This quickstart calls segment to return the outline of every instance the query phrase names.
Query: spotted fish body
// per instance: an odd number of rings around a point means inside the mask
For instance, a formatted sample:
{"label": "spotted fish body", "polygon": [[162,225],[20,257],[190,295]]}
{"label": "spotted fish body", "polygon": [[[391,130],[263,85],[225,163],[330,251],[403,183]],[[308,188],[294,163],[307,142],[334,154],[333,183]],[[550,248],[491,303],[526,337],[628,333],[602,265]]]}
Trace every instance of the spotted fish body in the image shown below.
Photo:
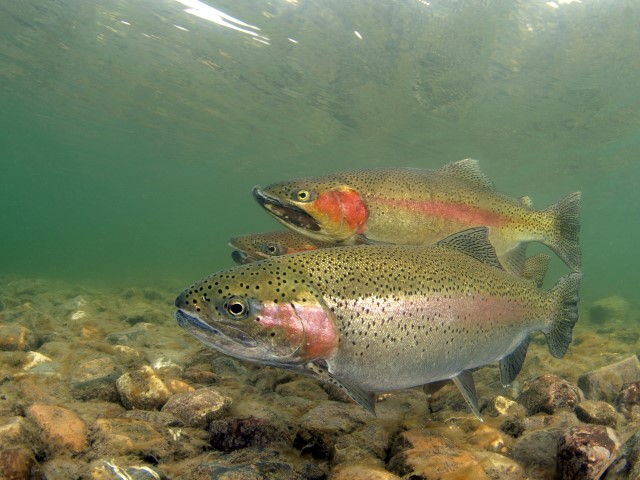
{"label": "spotted fish body", "polygon": [[450,237],[433,246],[367,245],[332,248],[276,257],[213,274],[185,290],[176,300],[178,323],[206,344],[232,356],[274,366],[293,369],[339,386],[366,408],[373,411],[373,392],[391,391],[448,379],[454,380],[475,412],[479,416],[470,369],[500,360],[502,381],[507,384],[518,374],[524,360],[530,334],[541,331],[546,335],[552,355],[562,356],[570,343],[572,328],[577,319],[576,305],[579,274],[565,276],[551,292],[540,291],[531,281],[516,277],[502,270],[488,241],[486,229],[474,229]]}
{"label": "spotted fish body", "polygon": [[490,227],[490,239],[504,267],[516,273],[522,270],[525,243],[535,241],[542,242],[551,248],[574,270],[580,270],[581,254],[578,242],[580,193],[573,193],[553,206],[541,211],[533,210],[528,200],[517,200],[496,192],[491,183],[480,170],[476,160],[468,159],[448,164],[437,170],[402,168],[369,170],[341,173],[314,178],[272,184],[264,189],[254,188],[254,197],[271,214],[290,229],[322,241],[349,243],[432,244],[452,234],[469,228],[481,226]]}
{"label": "spotted fish body", "polygon": [[276,256],[295,253],[323,248],[335,247],[335,244],[319,241],[289,230],[282,231],[261,233],[238,236],[231,238],[229,243],[234,249],[232,257],[236,263],[243,264]]}

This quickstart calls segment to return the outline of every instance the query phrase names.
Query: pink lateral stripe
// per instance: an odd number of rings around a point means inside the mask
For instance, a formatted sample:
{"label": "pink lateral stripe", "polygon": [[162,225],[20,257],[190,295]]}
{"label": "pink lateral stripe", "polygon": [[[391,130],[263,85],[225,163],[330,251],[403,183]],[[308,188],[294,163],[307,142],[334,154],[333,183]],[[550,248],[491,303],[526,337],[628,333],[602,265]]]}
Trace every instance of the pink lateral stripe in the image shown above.
{"label": "pink lateral stripe", "polygon": [[422,213],[429,216],[451,219],[470,227],[475,226],[499,227],[509,223],[510,219],[503,215],[473,206],[457,203],[450,202],[424,201],[404,199],[392,199],[377,197],[368,197],[367,201],[382,202],[385,206]]}

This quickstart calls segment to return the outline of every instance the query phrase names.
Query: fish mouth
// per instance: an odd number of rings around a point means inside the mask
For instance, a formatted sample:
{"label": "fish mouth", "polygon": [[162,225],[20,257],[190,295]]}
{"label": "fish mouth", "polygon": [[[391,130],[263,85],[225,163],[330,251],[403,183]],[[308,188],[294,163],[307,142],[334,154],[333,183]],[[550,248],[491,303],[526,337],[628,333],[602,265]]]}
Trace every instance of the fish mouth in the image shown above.
{"label": "fish mouth", "polygon": [[244,265],[252,262],[257,260],[257,259],[251,256],[246,252],[239,250],[234,250],[231,255],[235,263],[239,265]]}
{"label": "fish mouth", "polygon": [[231,336],[220,329],[213,327],[199,318],[188,313],[181,309],[176,310],[176,320],[179,326],[193,335],[205,344],[230,355],[237,356],[238,347],[250,349],[255,348],[258,344],[253,338],[240,330],[232,327],[226,327],[230,330]]}
{"label": "fish mouth", "polygon": [[311,231],[320,231],[321,228],[316,219],[295,205],[285,204],[277,198],[269,195],[256,186],[252,190],[252,194],[258,203],[277,219],[286,225],[293,225],[300,228]]}

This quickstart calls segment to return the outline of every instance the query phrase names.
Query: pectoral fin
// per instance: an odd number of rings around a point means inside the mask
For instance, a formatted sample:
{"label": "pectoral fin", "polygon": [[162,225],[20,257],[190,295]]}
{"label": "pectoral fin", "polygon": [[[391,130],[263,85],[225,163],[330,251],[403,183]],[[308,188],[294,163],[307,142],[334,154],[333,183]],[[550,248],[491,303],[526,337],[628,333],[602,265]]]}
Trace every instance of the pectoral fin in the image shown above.
{"label": "pectoral fin", "polygon": [[478,419],[483,422],[479,409],[475,388],[475,384],[472,375],[470,371],[464,370],[454,377],[452,379],[460,391],[470,408]]}
{"label": "pectoral fin", "polygon": [[309,362],[305,366],[305,373],[319,380],[336,386],[349,396],[354,401],[370,413],[375,416],[375,394],[371,392],[367,392],[358,387],[339,380],[330,373],[326,362],[320,361]]}

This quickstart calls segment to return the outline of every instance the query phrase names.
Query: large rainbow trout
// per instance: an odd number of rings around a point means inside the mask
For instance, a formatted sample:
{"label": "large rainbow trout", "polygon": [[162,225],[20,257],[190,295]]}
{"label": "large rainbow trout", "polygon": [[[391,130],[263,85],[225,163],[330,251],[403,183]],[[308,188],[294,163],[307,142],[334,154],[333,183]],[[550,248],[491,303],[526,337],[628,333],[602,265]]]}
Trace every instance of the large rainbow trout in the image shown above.
{"label": "large rainbow trout", "polygon": [[580,273],[564,276],[550,292],[542,291],[532,281],[517,277],[503,270],[488,239],[486,228],[476,228],[449,237],[432,246],[366,245],[331,248],[274,257],[213,274],[187,288],[176,300],[178,324],[202,341],[223,353],[245,360],[294,370],[338,386],[369,411],[374,412],[374,392],[391,391],[449,379],[456,383],[475,414],[479,414],[471,369],[499,361],[502,384],[509,384],[521,370],[531,334],[543,331],[553,356],[562,357],[571,342],[573,327],[578,317],[577,308]]}

